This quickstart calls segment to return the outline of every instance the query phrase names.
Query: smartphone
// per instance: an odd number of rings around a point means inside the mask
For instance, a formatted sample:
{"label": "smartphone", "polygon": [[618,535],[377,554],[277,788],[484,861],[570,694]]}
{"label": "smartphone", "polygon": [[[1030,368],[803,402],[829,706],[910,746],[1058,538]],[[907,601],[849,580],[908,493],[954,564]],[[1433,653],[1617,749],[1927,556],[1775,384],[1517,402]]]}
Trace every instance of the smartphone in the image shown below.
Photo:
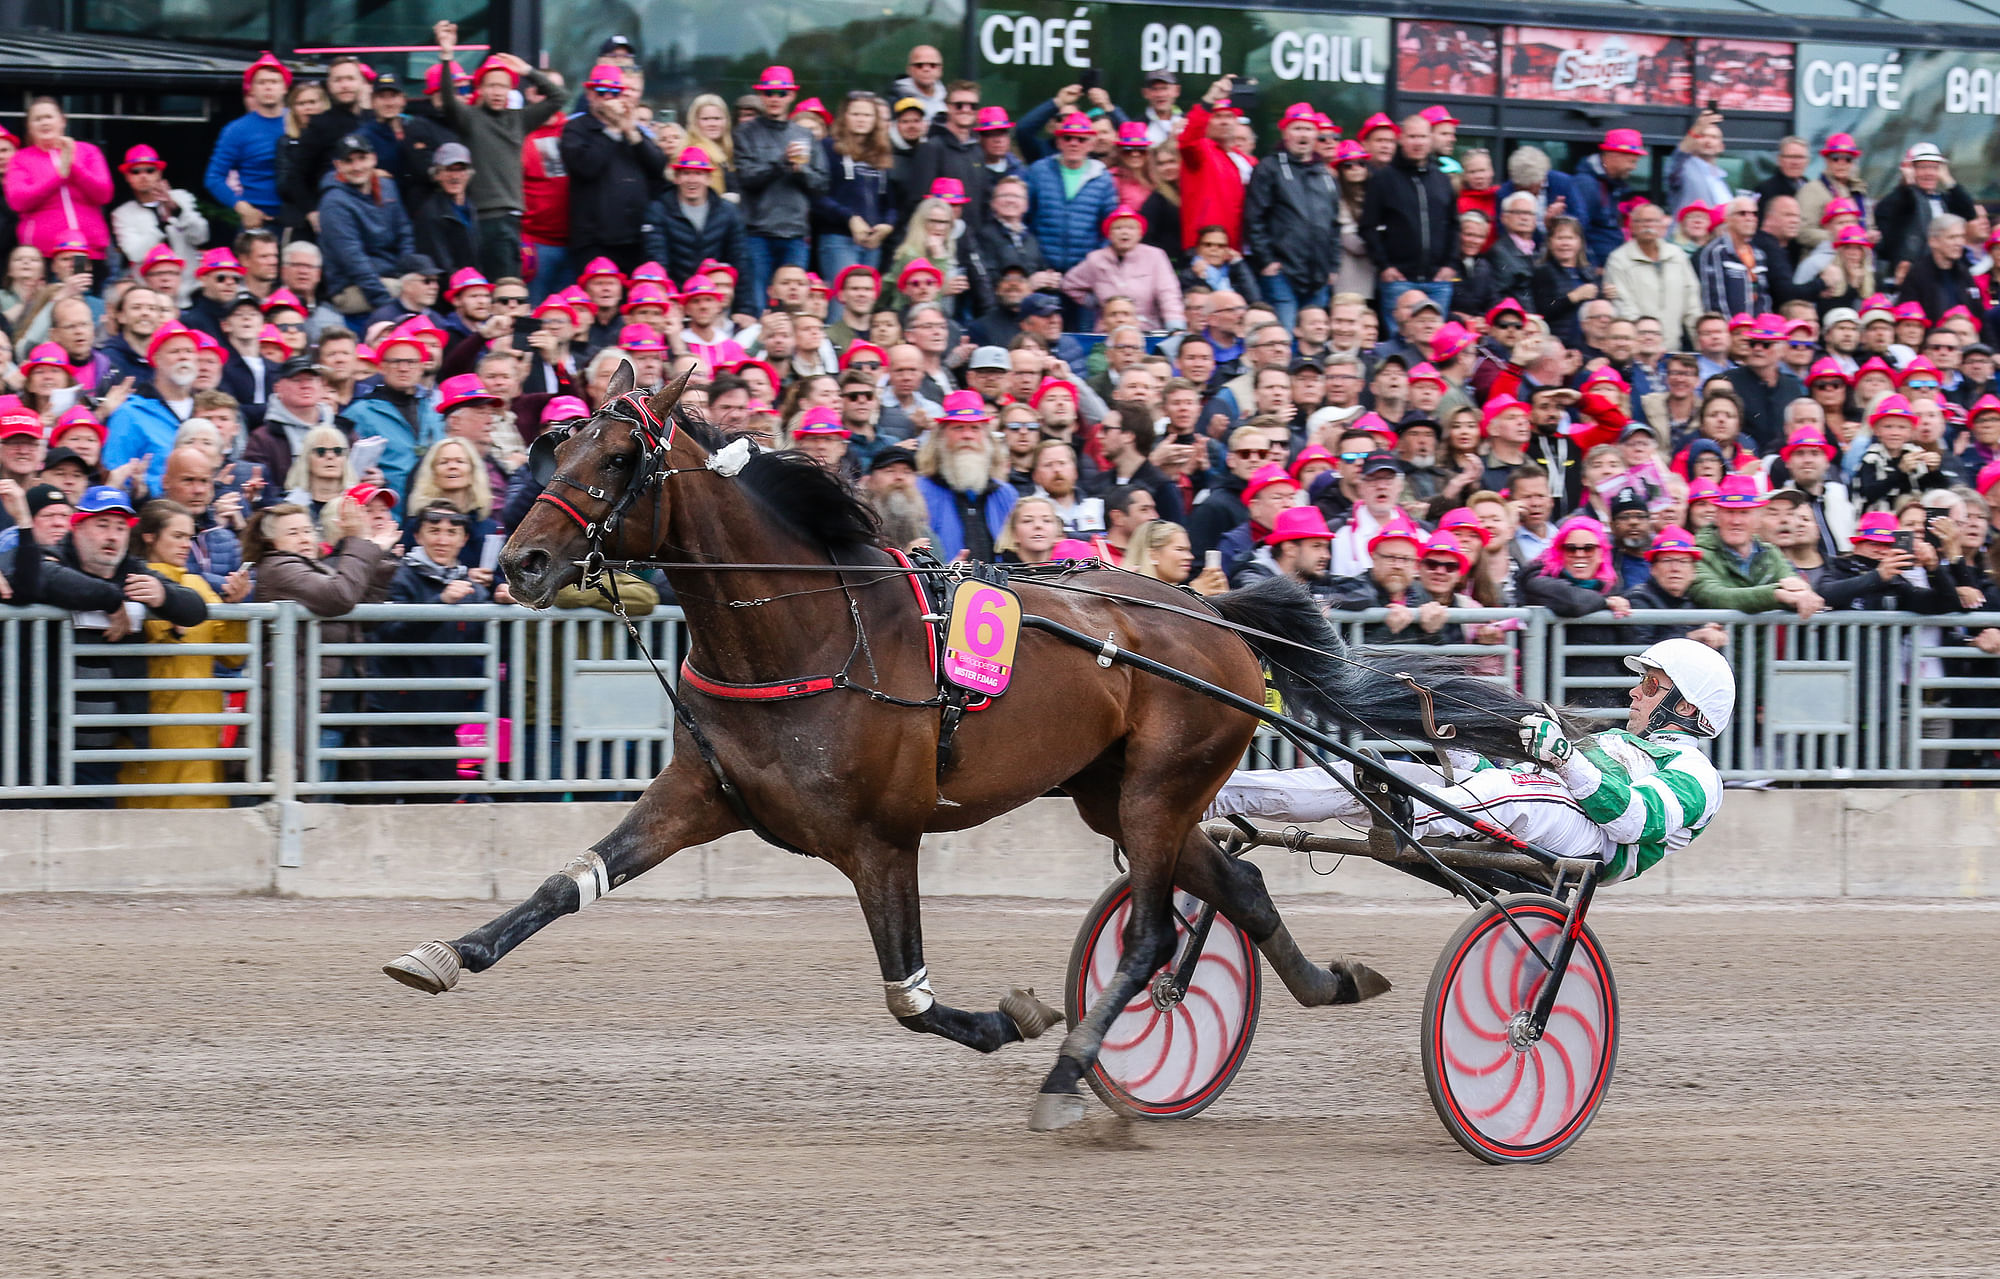
{"label": "smartphone", "polygon": [[1705,109],[1709,114],[1720,115],[1719,100],[1712,98],[1705,103]]}
{"label": "smartphone", "polygon": [[1895,534],[1892,547],[1897,551],[1906,555],[1913,555],[1914,545],[1914,533],[1904,530]]}
{"label": "smartphone", "polygon": [[1204,559],[1205,570],[1219,570],[1221,566],[1221,552],[1216,549],[1211,549],[1205,552]]}
{"label": "smartphone", "polygon": [[1234,78],[1229,96],[1232,104],[1247,111],[1256,108],[1260,94],[1260,85],[1255,77],[1245,74]]}
{"label": "smartphone", "polygon": [[658,110],[655,115],[656,122],[666,124],[678,124],[678,113],[677,109],[669,107]]}
{"label": "smartphone", "polygon": [[1080,89],[1086,94],[1102,85],[1102,74],[1099,68],[1093,65],[1084,68],[1078,77],[1077,83]]}
{"label": "smartphone", "polygon": [[545,320],[532,318],[526,322],[516,322],[512,334],[512,346],[514,350],[524,353],[531,353],[534,349],[528,340],[531,335],[542,328]]}

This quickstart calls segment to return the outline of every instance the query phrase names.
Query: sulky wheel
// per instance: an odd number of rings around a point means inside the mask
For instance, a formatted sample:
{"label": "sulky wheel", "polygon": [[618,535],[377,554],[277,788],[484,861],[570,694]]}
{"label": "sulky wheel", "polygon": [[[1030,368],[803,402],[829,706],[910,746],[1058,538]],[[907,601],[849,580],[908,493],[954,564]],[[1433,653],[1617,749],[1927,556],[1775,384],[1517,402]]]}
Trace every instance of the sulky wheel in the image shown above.
{"label": "sulky wheel", "polygon": [[[1216,914],[1183,995],[1175,999],[1171,977],[1181,962],[1189,934],[1188,921],[1197,921],[1204,903],[1184,892],[1175,892],[1175,957],[1109,1026],[1097,1061],[1085,1078],[1108,1107],[1134,1118],[1184,1118],[1202,1111],[1222,1094],[1240,1067],[1254,1035],[1260,1008],[1261,973],[1254,945],[1245,934]],[[1072,1027],[1111,981],[1124,950],[1123,932],[1130,910],[1130,879],[1121,876],[1095,901],[1073,945],[1065,987],[1065,1010]]]}
{"label": "sulky wheel", "polygon": [[[1482,906],[1450,939],[1433,973],[1425,1001],[1422,1046],[1426,1083],[1435,1108],[1451,1135],[1472,1154],[1490,1163],[1536,1163],[1556,1157],[1583,1133],[1602,1101],[1615,1065],[1618,1027],[1617,997],[1608,961],[1587,923],[1581,930],[1544,1034],[1531,1043],[1523,1033],[1545,970],[1494,904]],[[1552,958],[1567,917],[1564,906],[1541,895],[1514,895],[1500,899],[1540,952]]]}

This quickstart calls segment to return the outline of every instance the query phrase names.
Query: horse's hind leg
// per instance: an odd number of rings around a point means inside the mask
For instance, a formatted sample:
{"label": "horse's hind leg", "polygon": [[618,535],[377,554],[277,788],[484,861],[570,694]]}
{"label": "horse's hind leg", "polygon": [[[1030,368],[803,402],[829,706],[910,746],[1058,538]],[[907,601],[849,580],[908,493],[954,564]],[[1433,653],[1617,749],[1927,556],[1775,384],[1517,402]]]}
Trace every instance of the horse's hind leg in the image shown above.
{"label": "horse's hind leg", "polygon": [[1001,1001],[998,1012],[976,1012],[950,1007],[936,1001],[923,958],[916,848],[881,847],[840,857],[837,862],[851,877],[877,952],[888,1009],[904,1027],[912,1031],[935,1034],[988,1054],[1013,1041],[1036,1037],[1063,1020],[1062,1015],[1036,998],[1031,990],[1015,989]]}
{"label": "horse's hind leg", "polygon": [[742,828],[690,741],[678,744],[674,763],[652,783],[614,830],[551,876],[523,903],[452,942],[428,941],[385,965],[384,971],[399,982],[430,994],[452,989],[463,970],[482,972],[557,918],[572,913],[680,851]]}
{"label": "horse's hind leg", "polygon": [[1190,832],[1177,868],[1175,881],[1182,888],[1209,903],[1250,937],[1296,1000],[1305,1007],[1355,1003],[1389,991],[1389,980],[1359,962],[1342,958],[1325,967],[1313,963],[1300,948],[1282,920],[1264,884],[1259,867],[1245,859],[1228,857],[1198,828]]}

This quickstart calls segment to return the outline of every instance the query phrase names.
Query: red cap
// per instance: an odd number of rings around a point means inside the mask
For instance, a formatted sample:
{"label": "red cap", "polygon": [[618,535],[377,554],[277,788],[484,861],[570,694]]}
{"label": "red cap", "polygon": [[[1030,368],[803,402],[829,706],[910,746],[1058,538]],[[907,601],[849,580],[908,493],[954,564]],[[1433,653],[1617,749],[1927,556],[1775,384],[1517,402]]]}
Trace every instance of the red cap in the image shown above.
{"label": "red cap", "polygon": [[881,273],[873,266],[857,263],[844,268],[836,275],[833,286],[836,293],[842,290],[850,276],[858,273],[868,276],[879,290],[881,283]]}
{"label": "red cap", "polygon": [[496,72],[506,75],[511,87],[519,84],[519,74],[511,67],[494,56],[490,56],[474,71],[473,78],[475,83],[481,82],[490,74]]}
{"label": "red cap", "polygon": [[1504,298],[1485,313],[1484,319],[1489,328],[1501,314],[1512,313],[1522,318],[1525,323],[1527,314],[1523,306],[1513,298]]}
{"label": "red cap", "polygon": [[392,508],[400,503],[401,497],[396,491],[387,487],[363,483],[353,486],[343,495],[358,506],[365,507],[377,500],[385,500]]}
{"label": "red cap", "polygon": [[792,113],[794,117],[804,113],[818,116],[830,130],[835,122],[832,112],[816,97],[809,97],[796,104]]}
{"label": "red cap", "polygon": [[1147,220],[1135,209],[1129,206],[1121,205],[1104,218],[1100,231],[1108,239],[1110,228],[1117,221],[1129,219],[1137,222],[1143,237],[1148,225]]}
{"label": "red cap", "polygon": [[199,348],[196,332],[176,319],[162,325],[155,331],[148,343],[146,353],[149,364],[157,363],[161,349],[167,341],[176,337],[184,337]]}
{"label": "red cap", "polygon": [[1054,378],[1044,378],[1029,398],[1029,405],[1038,410],[1043,399],[1051,393],[1060,392],[1069,396],[1073,402],[1080,401],[1075,387],[1066,381]]}
{"label": "red cap", "polygon": [[24,405],[15,395],[0,396],[0,439],[28,436],[38,439],[43,437],[43,424],[38,413]]}
{"label": "red cap", "polygon": [[263,51],[256,60],[246,66],[242,79],[243,90],[247,93],[255,76],[261,71],[270,70],[280,75],[287,89],[291,86],[293,78],[292,72],[269,51]]}
{"label": "red cap", "polygon": [[886,352],[879,346],[869,342],[856,340],[840,357],[840,367],[845,371],[857,356],[864,353],[871,354],[880,362],[886,366],[887,360]]}

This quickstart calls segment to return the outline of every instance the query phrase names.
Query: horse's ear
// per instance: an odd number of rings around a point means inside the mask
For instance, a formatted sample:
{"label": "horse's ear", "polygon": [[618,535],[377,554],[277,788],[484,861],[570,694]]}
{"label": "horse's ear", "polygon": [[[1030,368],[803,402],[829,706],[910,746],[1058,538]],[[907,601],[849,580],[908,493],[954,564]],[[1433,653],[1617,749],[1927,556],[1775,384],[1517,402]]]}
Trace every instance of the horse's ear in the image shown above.
{"label": "horse's ear", "polygon": [[606,400],[615,400],[633,390],[636,385],[636,375],[630,361],[622,360],[612,375],[607,388]]}
{"label": "horse's ear", "polygon": [[649,408],[657,419],[665,421],[678,402],[696,370],[691,365],[682,375],[653,396],[649,403]]}

